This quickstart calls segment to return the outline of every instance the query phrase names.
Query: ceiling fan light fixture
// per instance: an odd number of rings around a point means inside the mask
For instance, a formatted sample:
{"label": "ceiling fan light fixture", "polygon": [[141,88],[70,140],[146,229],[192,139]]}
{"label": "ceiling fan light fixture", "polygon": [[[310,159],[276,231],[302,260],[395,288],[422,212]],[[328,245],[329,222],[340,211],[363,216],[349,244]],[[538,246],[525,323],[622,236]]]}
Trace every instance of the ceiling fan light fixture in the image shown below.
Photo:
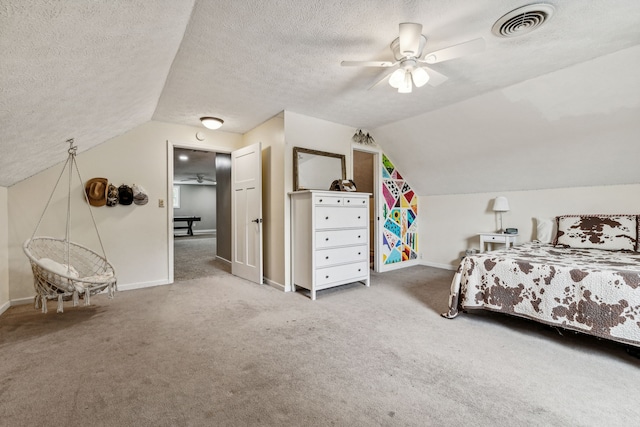
{"label": "ceiling fan light fixture", "polygon": [[403,68],[399,68],[392,73],[389,78],[389,82],[390,86],[396,89],[398,89],[404,84],[406,72]]}
{"label": "ceiling fan light fixture", "polygon": [[429,75],[425,69],[421,67],[417,67],[411,71],[411,75],[415,86],[419,88],[425,85],[429,80]]}
{"label": "ceiling fan light fixture", "polygon": [[209,129],[215,130],[220,128],[224,122],[222,119],[215,117],[201,117],[200,120],[205,127]]}
{"label": "ceiling fan light fixture", "polygon": [[412,86],[413,86],[410,72],[405,72],[405,78],[403,83],[398,89],[398,93],[411,93],[412,91]]}

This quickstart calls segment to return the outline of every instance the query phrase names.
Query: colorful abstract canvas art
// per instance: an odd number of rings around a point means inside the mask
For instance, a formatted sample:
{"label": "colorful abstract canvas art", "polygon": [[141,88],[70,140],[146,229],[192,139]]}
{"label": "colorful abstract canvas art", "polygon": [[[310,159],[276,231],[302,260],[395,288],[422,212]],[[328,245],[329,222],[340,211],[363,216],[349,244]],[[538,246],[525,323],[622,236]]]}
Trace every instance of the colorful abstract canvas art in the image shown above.
{"label": "colorful abstract canvas art", "polygon": [[383,234],[382,263],[387,265],[417,259],[418,248],[417,244],[417,214],[418,204],[417,197],[412,189],[388,158],[383,153],[382,158],[382,194],[384,202],[382,209],[383,221]]}

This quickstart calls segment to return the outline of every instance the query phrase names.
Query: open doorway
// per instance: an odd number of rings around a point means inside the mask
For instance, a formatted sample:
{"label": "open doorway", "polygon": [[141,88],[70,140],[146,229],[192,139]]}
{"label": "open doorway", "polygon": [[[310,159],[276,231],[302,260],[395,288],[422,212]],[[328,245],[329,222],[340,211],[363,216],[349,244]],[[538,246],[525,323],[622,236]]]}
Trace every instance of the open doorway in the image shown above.
{"label": "open doorway", "polygon": [[363,192],[370,193],[369,208],[370,208],[369,217],[369,245],[370,249],[369,260],[371,269],[376,269],[376,243],[375,239],[376,227],[376,201],[375,197],[377,193],[376,188],[376,165],[378,152],[362,151],[357,149],[353,149],[353,173],[354,181],[359,192]]}
{"label": "open doorway", "polygon": [[173,281],[175,282],[217,275],[223,272],[230,273],[229,261],[231,253],[229,232],[231,221],[230,179],[231,175],[230,154],[192,148],[175,146],[173,150],[173,183],[172,190],[173,200],[169,202],[173,215]]}

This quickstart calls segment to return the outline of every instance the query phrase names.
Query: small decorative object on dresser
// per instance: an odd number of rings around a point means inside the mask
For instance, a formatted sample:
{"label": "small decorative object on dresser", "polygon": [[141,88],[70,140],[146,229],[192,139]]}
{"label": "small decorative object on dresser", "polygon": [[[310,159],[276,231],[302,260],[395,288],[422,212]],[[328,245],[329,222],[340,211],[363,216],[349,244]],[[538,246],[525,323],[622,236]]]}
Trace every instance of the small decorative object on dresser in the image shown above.
{"label": "small decorative object on dresser", "polygon": [[369,254],[369,193],[338,193],[330,191],[307,191],[291,192],[293,290],[297,287],[308,289],[312,300],[316,300],[316,291],[358,281],[368,286],[370,278],[368,258]]}
{"label": "small decorative object on dresser", "polygon": [[334,191],[342,191],[353,192],[357,191],[356,186],[356,185],[353,180],[334,180],[331,185],[329,189],[329,190]]}

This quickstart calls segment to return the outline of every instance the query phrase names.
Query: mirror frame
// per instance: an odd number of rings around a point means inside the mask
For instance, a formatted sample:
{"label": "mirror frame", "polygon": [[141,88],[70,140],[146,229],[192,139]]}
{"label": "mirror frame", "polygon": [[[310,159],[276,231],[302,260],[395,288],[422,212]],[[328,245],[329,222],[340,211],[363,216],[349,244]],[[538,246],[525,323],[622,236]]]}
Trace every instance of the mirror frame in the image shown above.
{"label": "mirror frame", "polygon": [[293,147],[293,170],[294,178],[293,176],[294,191],[307,190],[329,190],[329,187],[334,178],[327,184],[326,188],[315,189],[307,188],[301,188],[299,185],[299,175],[298,154],[303,153],[329,157],[336,158],[340,159],[341,163],[341,170],[342,174],[341,179],[344,180],[346,179],[346,168],[345,155],[298,147]]}

